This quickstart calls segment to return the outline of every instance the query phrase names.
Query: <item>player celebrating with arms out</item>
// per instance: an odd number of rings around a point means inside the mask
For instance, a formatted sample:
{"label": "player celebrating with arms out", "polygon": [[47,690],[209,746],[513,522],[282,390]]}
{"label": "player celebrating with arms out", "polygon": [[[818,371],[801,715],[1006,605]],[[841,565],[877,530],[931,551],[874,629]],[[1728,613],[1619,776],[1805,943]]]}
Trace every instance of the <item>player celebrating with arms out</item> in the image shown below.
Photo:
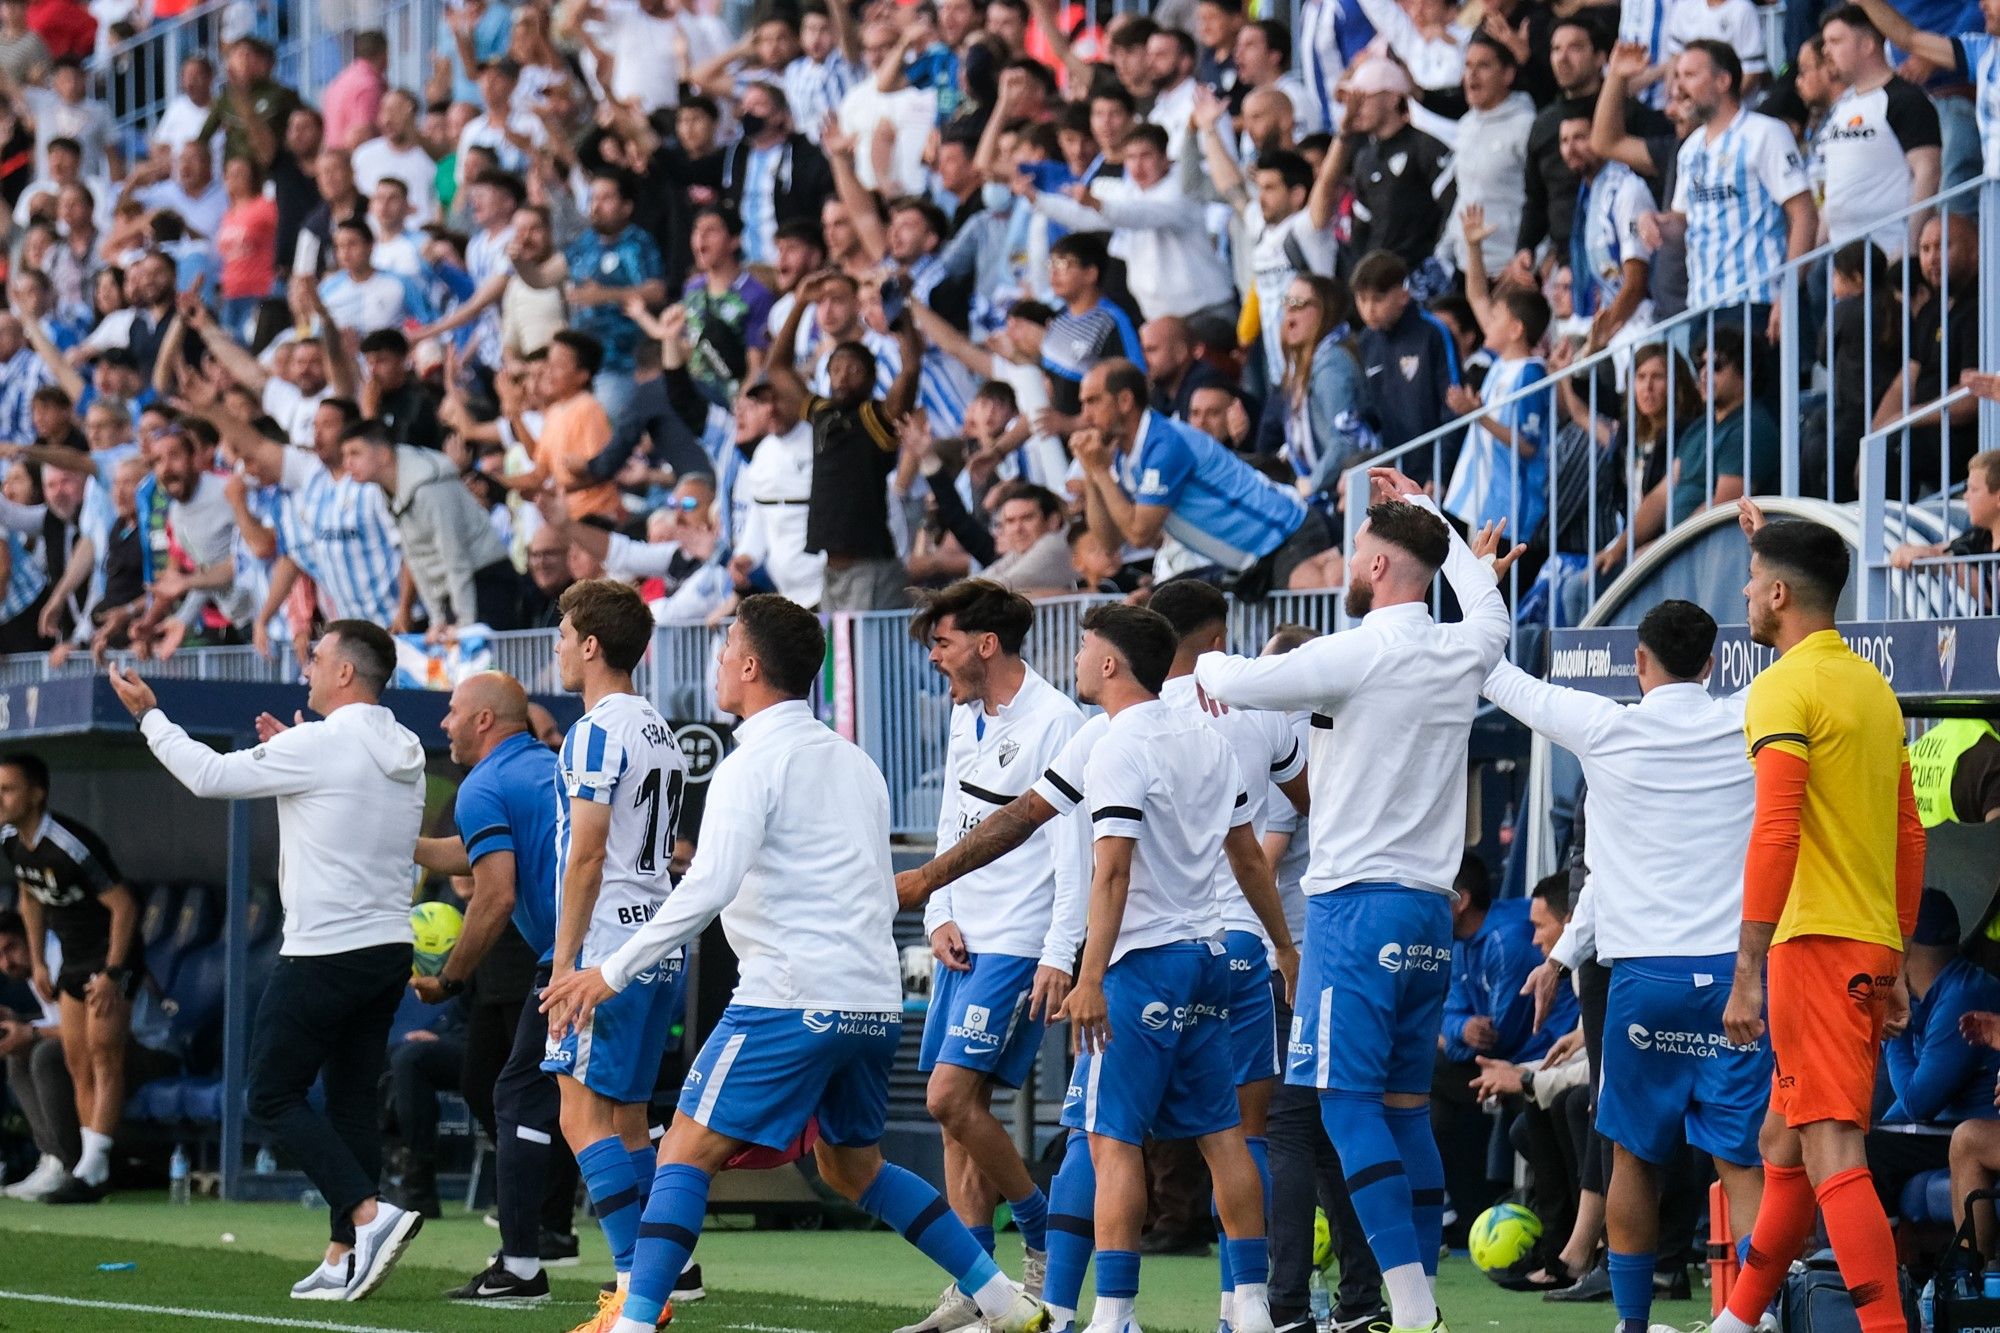
{"label": "player celebrating with arms out", "polygon": [[[560,751],[556,832],[556,926],[551,975],[554,982],[602,963],[658,911],[671,890],[668,869],[687,768],[670,728],[633,684],[632,674],[652,640],[652,614],[633,588],[606,578],[576,582],[563,593],[556,657],[562,686],[582,693],[586,711],[569,732]],[[626,1297],[639,1225],[655,1160],[646,1115],[673,1021],[683,1007],[685,975],[678,947],[636,969],[618,995],[580,1015],[545,999],[541,1009],[551,1013],[544,1069],[558,1076],[563,1134],[573,1151],[614,1258],[618,1290],[602,1294],[598,1314],[581,1328],[602,1333]]]}
{"label": "player celebrating with arms out", "polygon": [[[1413,481],[1391,468],[1370,471],[1376,500],[1354,545],[1345,610],[1362,621],[1355,628],[1313,640],[1282,656],[1252,659],[1206,654],[1196,663],[1196,683],[1211,706],[1312,710],[1307,946],[1289,1049],[1287,1081],[1320,1090],[1322,1118],[1389,1291],[1394,1333],[1445,1329],[1432,1288],[1441,1242],[1444,1178],[1426,1107],[1451,967],[1451,886],[1463,856],[1470,730],[1483,681],[1506,647],[1511,621],[1491,571],[1447,525]],[[1425,602],[1440,568],[1464,610],[1461,623],[1436,623]]]}
{"label": "player celebrating with arms out", "polygon": [[1732,1042],[1751,1043],[1765,1032],[1767,969],[1769,1034],[1776,1069],[1770,1106],[1760,1137],[1766,1180],[1747,1259],[1714,1333],[1751,1333],[1821,1213],[1863,1333],[1904,1329],[1894,1243],[1866,1164],[1865,1144],[1881,1038],[1909,1022],[1901,959],[1920,903],[1925,837],[1915,803],[1899,705],[1881,672],[1849,649],[1835,627],[1836,605],[1849,573],[1848,547],[1832,529],[1802,520],[1767,522],[1747,498],[1739,506],[1752,551],[1746,595],[1751,638],[1781,654],[1750,686],[1744,730],[1756,772],[1756,812],[1745,866],[1743,919],[1734,983],[1723,1021]]}
{"label": "player celebrating with arms out", "polygon": [[902,987],[892,925],[897,906],[890,867],[887,784],[865,753],[821,725],[805,700],[826,653],[817,616],[774,594],[744,599],[718,655],[717,707],[741,718],[735,749],[713,772],[693,865],[672,897],[607,960],[553,981],[542,1002],[555,1027],[580,1025],[719,916],[741,965],[737,990],[686,1080],[646,1208],[630,1295],[612,1333],[650,1333],[701,1230],[711,1178],[748,1145],[784,1151],[816,1118],[821,1137],[814,1150],[822,1180],[923,1250],[971,1296],[995,1333],[1043,1333],[1050,1321],[1041,1303],[1016,1289],[928,1183],[883,1159],[878,1146],[886,1122],[889,1074],[900,1038]]}
{"label": "player celebrating with arms out", "polygon": [[[994,1086],[1019,1087],[1041,1046],[1042,1022],[1061,1008],[1081,943],[1088,850],[1079,821],[1071,820],[1030,838],[1036,849],[971,876],[959,890],[937,893],[926,906],[925,927],[938,963],[918,1068],[929,1074],[927,1106],[944,1133],[947,1187],[954,1209],[989,1254],[994,1252],[994,1209],[1006,1197],[1025,1244],[1024,1287],[1040,1297],[1046,1262],[1047,1201],[991,1107]],[[1019,652],[1034,619],[1030,601],[990,580],[959,581],[923,601],[910,629],[949,684],[954,702],[936,844],[945,850],[1033,783],[1084,723],[1080,709],[1024,663]],[[898,1333],[949,1333],[981,1318],[969,1295],[953,1284],[930,1316]]]}

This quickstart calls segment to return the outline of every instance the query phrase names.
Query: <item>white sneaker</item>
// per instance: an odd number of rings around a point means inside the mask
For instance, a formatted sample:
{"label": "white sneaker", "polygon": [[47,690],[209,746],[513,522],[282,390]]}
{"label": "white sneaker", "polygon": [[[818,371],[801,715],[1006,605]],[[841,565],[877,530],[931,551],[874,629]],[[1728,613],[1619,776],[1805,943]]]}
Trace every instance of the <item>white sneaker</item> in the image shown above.
{"label": "white sneaker", "polygon": [[44,1153],[30,1173],[21,1180],[0,1191],[7,1198],[30,1201],[39,1200],[60,1186],[67,1174],[60,1159]]}
{"label": "white sneaker", "polygon": [[1046,1251],[1027,1248],[1024,1252],[1024,1259],[1022,1289],[1030,1296],[1039,1300],[1042,1295],[1045,1283],[1048,1260]]}
{"label": "white sneaker", "polygon": [[1275,1326],[1270,1313],[1267,1298],[1239,1289],[1235,1297],[1233,1317],[1231,1324],[1232,1333],[1275,1333]]}
{"label": "white sneaker", "polygon": [[[1053,1321],[1049,1310],[1039,1299],[1017,1291],[1014,1303],[1005,1314],[986,1320],[977,1326],[983,1333],[1048,1333]],[[1135,1325],[1131,1333],[1137,1333]]]}
{"label": "white sneaker", "polygon": [[977,1303],[959,1289],[955,1282],[945,1288],[935,1309],[921,1321],[898,1329],[895,1333],[951,1333],[979,1325],[981,1313]]}
{"label": "white sneaker", "polygon": [[333,1301],[344,1301],[354,1267],[354,1257],[351,1252],[336,1263],[323,1262],[291,1288],[291,1297],[296,1300]]}
{"label": "white sneaker", "polygon": [[346,1301],[362,1300],[380,1287],[422,1226],[423,1219],[420,1213],[400,1208],[385,1201],[378,1201],[377,1215],[373,1221],[356,1229],[352,1276],[344,1295]]}

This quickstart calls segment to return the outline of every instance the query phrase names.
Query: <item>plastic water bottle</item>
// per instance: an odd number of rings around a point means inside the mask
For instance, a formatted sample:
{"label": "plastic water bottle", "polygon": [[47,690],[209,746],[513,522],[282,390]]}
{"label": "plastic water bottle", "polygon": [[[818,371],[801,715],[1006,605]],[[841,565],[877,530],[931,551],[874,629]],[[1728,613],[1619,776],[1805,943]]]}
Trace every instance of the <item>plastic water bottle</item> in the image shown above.
{"label": "plastic water bottle", "polygon": [[1309,1275],[1309,1294],[1311,1321],[1316,1333],[1329,1333],[1332,1326],[1331,1298],[1323,1273],[1316,1266]]}
{"label": "plastic water bottle", "polygon": [[1919,1323],[1920,1333],[1933,1333],[1934,1323],[1935,1289],[1936,1283],[1934,1278],[1926,1281],[1919,1298]]}
{"label": "plastic water bottle", "polygon": [[268,1145],[260,1146],[254,1162],[254,1174],[261,1176],[267,1176],[275,1173],[276,1167],[276,1159]]}
{"label": "plastic water bottle", "polygon": [[2000,1268],[1988,1267],[1983,1274],[1982,1284],[1983,1288],[1982,1293],[1985,1298],[1992,1299],[2000,1298]]}
{"label": "plastic water bottle", "polygon": [[171,1156],[169,1166],[170,1204],[178,1206],[188,1205],[191,1200],[189,1163],[182,1146],[177,1143]]}

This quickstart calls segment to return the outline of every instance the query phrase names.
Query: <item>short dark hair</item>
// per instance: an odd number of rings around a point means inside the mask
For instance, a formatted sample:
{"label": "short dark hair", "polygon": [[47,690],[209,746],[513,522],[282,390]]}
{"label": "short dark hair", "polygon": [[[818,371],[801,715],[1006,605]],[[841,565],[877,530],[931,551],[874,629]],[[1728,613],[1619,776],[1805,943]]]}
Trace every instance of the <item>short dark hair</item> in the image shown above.
{"label": "short dark hair", "polygon": [[1516,286],[1503,291],[1497,299],[1522,325],[1526,342],[1532,347],[1540,342],[1549,325],[1551,314],[1549,304],[1540,292],[1529,288]]}
{"label": "short dark hair", "polygon": [[324,635],[338,637],[340,654],[354,667],[358,681],[378,698],[393,677],[396,663],[396,650],[394,641],[385,629],[371,622],[357,619],[340,619],[327,624]]}
{"label": "short dark hair", "polygon": [[1137,102],[1129,91],[1120,84],[1112,83],[1097,86],[1092,88],[1085,103],[1093,103],[1099,100],[1107,100],[1119,104],[1128,115],[1137,115]]}
{"label": "short dark hair", "polygon": [[917,643],[928,643],[937,625],[948,617],[958,629],[969,634],[994,634],[1005,654],[1017,657],[1034,620],[1034,608],[1027,598],[989,579],[971,578],[957,581],[940,590],[920,594],[910,625],[911,636]]}
{"label": "short dark hair", "polygon": [[731,237],[740,238],[743,233],[743,225],[739,212],[725,204],[716,203],[702,206],[695,211],[690,220],[690,228],[705,217],[713,217],[720,222]]}
{"label": "short dark hair", "polygon": [[377,352],[391,353],[399,357],[407,356],[410,350],[409,340],[401,330],[392,326],[371,331],[359,341],[358,350],[364,355]]}
{"label": "short dark hair", "polygon": [[71,136],[58,136],[49,141],[47,152],[63,151],[79,157],[84,154],[79,140]]}
{"label": "short dark hair", "polygon": [[1165,618],[1173,628],[1178,641],[1183,641],[1212,626],[1227,624],[1228,602],[1215,586],[1189,574],[1171,579],[1156,586],[1147,602],[1149,608]]}
{"label": "short dark hair", "polygon": [[1375,250],[1363,257],[1356,265],[1350,277],[1350,287],[1355,293],[1379,296],[1403,287],[1408,279],[1408,266],[1397,254],[1386,250]]}
{"label": "short dark hair", "polygon": [[1108,44],[1111,48],[1126,49],[1144,45],[1153,35],[1161,30],[1158,24],[1148,17],[1141,15],[1122,25],[1109,35]]}
{"label": "short dark hair", "polygon": [[1025,500],[1034,503],[1043,519],[1047,520],[1065,512],[1065,504],[1053,491],[1030,482],[1018,480],[1007,484],[1002,488],[995,509],[1003,507],[1007,504]]}
{"label": "short dark hair", "polygon": [[1590,42],[1593,50],[1600,55],[1608,55],[1612,50],[1613,36],[1607,25],[1593,20],[1581,13],[1576,13],[1559,18],[1551,25],[1550,34],[1563,27],[1574,27],[1582,31]]}
{"label": "short dark hair", "polygon": [[340,219],[336,222],[333,229],[335,233],[346,232],[351,232],[366,238],[372,243],[374,238],[372,230],[367,222],[357,216],[351,216]]}
{"label": "short dark hair", "polygon": [[773,237],[777,241],[792,240],[804,243],[824,252],[825,244],[822,228],[816,220],[800,217],[790,219],[779,224]]}
{"label": "short dark hair", "polygon": [[32,752],[16,752],[0,757],[0,767],[13,767],[30,786],[46,795],[51,789],[50,773],[46,762]]}
{"label": "short dark hair", "polygon": [[1157,694],[1163,686],[1178,649],[1178,637],[1169,621],[1155,610],[1116,603],[1108,603],[1091,608],[1082,620],[1081,628],[1086,632],[1094,633],[1111,645],[1122,656],[1140,685],[1150,693]]}
{"label": "short dark hair", "polygon": [[744,598],[737,608],[736,620],[758,661],[762,676],[779,692],[798,699],[808,695],[825,659],[825,633],[816,614],[777,594],[757,594]]}
{"label": "short dark hair", "polygon": [[519,176],[497,169],[490,169],[477,175],[470,184],[493,188],[510,196],[513,200],[516,209],[527,200],[527,192],[524,184]]}
{"label": "short dark hair", "polygon": [[1511,71],[1518,71],[1519,61],[1511,49],[1484,31],[1474,34],[1468,43],[1468,50],[1475,46],[1485,49],[1492,53],[1504,69]]}
{"label": "short dark hair", "polygon": [[367,444],[382,448],[393,448],[395,443],[387,426],[378,418],[365,418],[351,422],[339,432],[342,444],[351,440],[360,440]]}
{"label": "short dark hair", "polygon": [[1131,394],[1143,412],[1150,402],[1151,387],[1145,371],[1132,361],[1121,358],[1113,358],[1099,364],[1105,369],[1104,385],[1106,393],[1114,399],[1121,393]]}
{"label": "short dark hair", "polygon": [[1823,13],[1819,20],[1819,29],[1823,30],[1828,23],[1839,22],[1848,27],[1872,37],[1878,42],[1882,41],[1882,35],[1878,27],[1858,4],[1846,3],[1837,6]]}
{"label": "short dark hair", "polygon": [[1286,189],[1300,189],[1311,191],[1314,179],[1313,170],[1304,158],[1295,152],[1281,149],[1264,152],[1256,159],[1254,172],[1270,171],[1278,173]]}
{"label": "short dark hair", "polygon": [[1306,643],[1321,636],[1322,632],[1304,624],[1286,622],[1275,627],[1267,644],[1267,651],[1281,655],[1292,651]]}
{"label": "short dark hair", "polygon": [[1260,33],[1282,66],[1289,68],[1293,55],[1293,40],[1288,27],[1283,23],[1274,19],[1259,19],[1249,25]]}
{"label": "short dark hair", "polygon": [[1483,860],[1474,852],[1468,849],[1462,853],[1461,863],[1452,886],[1456,893],[1470,900],[1474,908],[1482,910],[1490,907],[1492,900],[1490,871]]}
{"label": "short dark hair", "polygon": [[1726,324],[1718,324],[1709,334],[1697,351],[1698,356],[1705,354],[1713,363],[1742,372],[1746,366],[1746,347],[1741,329]]}
{"label": "short dark hair", "polygon": [[1716,622],[1705,610],[1691,602],[1680,599],[1668,599],[1653,607],[1640,621],[1637,632],[1639,641],[1671,676],[1684,682],[1698,679],[1712,652],[1717,632]]}
{"label": "short dark hair", "polygon": [[940,208],[929,199],[914,195],[905,195],[892,200],[888,205],[888,212],[891,216],[903,212],[913,212],[922,217],[927,227],[940,242],[950,233],[950,223]]}
{"label": "short dark hair", "polygon": [[1740,95],[1743,83],[1743,67],[1738,53],[1727,43],[1711,38],[1700,38],[1688,42],[1684,50],[1690,52],[1699,52],[1707,56],[1718,70],[1725,76],[1732,96]]}
{"label": "short dark hair", "polygon": [[1751,551],[1767,565],[1775,567],[1788,584],[1801,594],[1799,600],[1814,610],[1832,613],[1849,577],[1850,559],[1847,543],[1832,529],[1820,523],[1804,520],[1776,520],[1767,523],[1750,538]]}
{"label": "short dark hair", "polygon": [[0,909],[0,936],[9,936],[25,940],[27,934],[24,920],[17,910],[9,909]]}
{"label": "short dark hair", "polygon": [[1542,900],[1558,918],[1567,918],[1571,912],[1570,873],[1565,870],[1545,876],[1533,886],[1530,897]]}
{"label": "short dark hair", "polygon": [[1081,232],[1070,232],[1050,244],[1049,249],[1051,259],[1061,257],[1097,271],[1100,284],[1107,261],[1106,242],[1096,234]]}
{"label": "short dark hair", "polygon": [[1193,36],[1186,31],[1178,28],[1159,27],[1150,36],[1162,36],[1174,41],[1182,58],[1192,61],[1199,61],[1199,47]]}
{"label": "short dark hair", "polygon": [[636,203],[636,184],[630,173],[619,167],[605,166],[593,173],[591,179],[593,184],[600,179],[612,184],[621,198],[628,204]]}
{"label": "short dark hair", "polygon": [[1407,552],[1432,571],[1441,568],[1450,549],[1450,533],[1443,520],[1430,510],[1407,501],[1382,501],[1370,506],[1367,512],[1367,524],[1372,535]]}
{"label": "short dark hair", "polygon": [[381,31],[371,29],[357,33],[353,40],[353,54],[356,59],[369,60],[385,58],[388,54],[388,46],[385,34]]}
{"label": "short dark hair", "polygon": [[607,664],[618,672],[630,672],[638,665],[650,643],[654,624],[651,611],[634,587],[613,579],[599,578],[576,581],[559,596],[558,607],[562,617],[569,621],[578,641],[594,637]]}
{"label": "short dark hair", "polygon": [[603,365],[604,355],[603,344],[594,336],[569,328],[561,328],[550,336],[550,344],[559,344],[569,349],[589,376],[595,377]]}
{"label": "short dark hair", "polygon": [[1168,151],[1169,138],[1164,128],[1147,122],[1142,122],[1131,127],[1120,138],[1120,147],[1128,150],[1135,145],[1146,145],[1163,154]]}
{"label": "short dark hair", "polygon": [[343,438],[347,428],[361,420],[361,409],[353,399],[336,396],[330,396],[320,401],[319,407],[329,407],[335,410],[342,420],[342,432]]}

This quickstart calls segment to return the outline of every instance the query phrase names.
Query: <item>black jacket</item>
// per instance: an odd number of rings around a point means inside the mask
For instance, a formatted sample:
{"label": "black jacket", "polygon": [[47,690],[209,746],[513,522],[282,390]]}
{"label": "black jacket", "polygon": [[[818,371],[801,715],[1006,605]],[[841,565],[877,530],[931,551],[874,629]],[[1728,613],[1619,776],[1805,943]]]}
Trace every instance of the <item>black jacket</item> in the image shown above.
{"label": "black jacket", "polygon": [[[784,143],[774,182],[774,209],[778,226],[800,218],[817,223],[823,201],[837,192],[830,166],[821,151],[801,134],[793,133]],[[741,215],[743,181],[751,149],[747,140],[739,140],[726,153],[722,182],[722,198]]]}

